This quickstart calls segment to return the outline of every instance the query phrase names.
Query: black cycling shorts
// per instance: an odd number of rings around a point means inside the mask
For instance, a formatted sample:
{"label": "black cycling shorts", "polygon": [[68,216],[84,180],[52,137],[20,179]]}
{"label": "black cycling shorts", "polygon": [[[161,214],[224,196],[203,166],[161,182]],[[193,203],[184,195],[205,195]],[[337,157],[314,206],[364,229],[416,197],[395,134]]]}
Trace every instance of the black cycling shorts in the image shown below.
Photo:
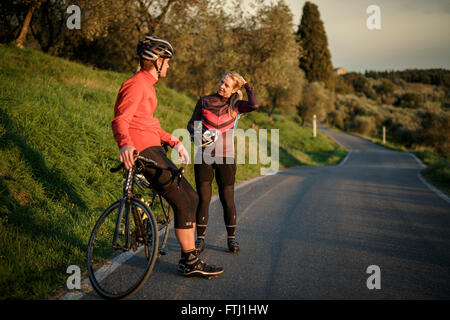
{"label": "black cycling shorts", "polygon": [[[187,229],[192,228],[196,220],[196,211],[198,204],[198,194],[183,176],[179,184],[179,178],[172,179],[171,171],[154,168],[145,168],[144,175],[151,183],[153,188],[165,198],[174,210],[174,226],[178,229]],[[175,168],[177,168],[173,162],[168,159],[163,148],[158,146],[154,146],[146,149],[139,154],[145,157],[151,159],[159,163]]]}

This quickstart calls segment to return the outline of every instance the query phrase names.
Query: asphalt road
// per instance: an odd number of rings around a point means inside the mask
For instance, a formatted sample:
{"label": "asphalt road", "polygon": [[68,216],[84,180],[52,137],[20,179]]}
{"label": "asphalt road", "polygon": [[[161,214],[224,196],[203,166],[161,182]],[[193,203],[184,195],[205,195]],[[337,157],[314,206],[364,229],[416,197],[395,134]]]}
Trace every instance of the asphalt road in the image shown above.
{"label": "asphalt road", "polygon": [[[159,259],[149,280],[132,299],[189,300],[250,299],[450,299],[450,204],[428,188],[418,176],[421,166],[410,154],[388,150],[358,137],[322,129],[352,151],[341,165],[325,167],[299,167],[283,171],[237,188],[235,196],[238,215],[237,237],[242,250],[237,254],[228,253],[226,247],[226,234],[219,200],[211,202],[209,225],[207,230],[206,249],[200,256],[207,262],[223,266],[226,272],[217,279],[185,278],[176,273],[180,250],[172,232],[168,242],[169,254]],[[381,288],[369,290],[366,281],[373,275],[366,270],[373,264],[379,267]],[[83,299],[96,299],[96,294],[87,294]]]}

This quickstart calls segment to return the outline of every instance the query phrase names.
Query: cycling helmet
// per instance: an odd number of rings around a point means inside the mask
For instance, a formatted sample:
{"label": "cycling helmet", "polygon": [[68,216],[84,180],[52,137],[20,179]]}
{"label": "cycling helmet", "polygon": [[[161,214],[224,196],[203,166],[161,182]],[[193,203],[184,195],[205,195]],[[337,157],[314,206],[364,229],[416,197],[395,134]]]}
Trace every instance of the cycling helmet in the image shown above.
{"label": "cycling helmet", "polygon": [[161,38],[146,36],[144,40],[139,40],[136,51],[138,56],[143,59],[146,60],[156,61],[158,58],[162,58],[166,59],[171,58],[174,54],[174,50],[169,42]]}

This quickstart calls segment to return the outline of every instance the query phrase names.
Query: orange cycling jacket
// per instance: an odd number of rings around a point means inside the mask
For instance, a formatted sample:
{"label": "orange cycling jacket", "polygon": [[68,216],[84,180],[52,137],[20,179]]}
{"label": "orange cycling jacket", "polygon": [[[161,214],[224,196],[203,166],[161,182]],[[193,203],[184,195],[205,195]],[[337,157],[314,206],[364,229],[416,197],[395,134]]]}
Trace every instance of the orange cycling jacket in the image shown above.
{"label": "orange cycling jacket", "polygon": [[133,146],[140,152],[152,146],[161,146],[161,141],[168,143],[172,148],[180,142],[177,138],[166,132],[161,128],[159,120],[153,116],[157,105],[157,100],[154,85],[158,80],[147,71],[141,70],[132,77],[124,82],[119,90],[114,109],[114,118],[112,121],[112,128],[114,137],[118,145],[119,149],[127,145]]}

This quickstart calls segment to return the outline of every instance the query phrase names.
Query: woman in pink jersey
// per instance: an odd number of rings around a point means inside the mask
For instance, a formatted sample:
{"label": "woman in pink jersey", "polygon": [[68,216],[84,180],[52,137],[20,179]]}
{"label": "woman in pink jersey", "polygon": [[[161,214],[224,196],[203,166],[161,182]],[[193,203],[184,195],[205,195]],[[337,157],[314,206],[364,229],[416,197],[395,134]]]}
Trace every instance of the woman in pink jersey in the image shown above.
{"label": "woman in pink jersey", "polygon": [[[176,167],[167,157],[161,145],[163,141],[178,151],[183,162],[187,163],[189,159],[188,153],[180,141],[162,129],[158,119],[153,116],[157,106],[157,100],[154,85],[161,77],[165,77],[173,51],[172,46],[164,39],[148,36],[143,40],[139,41],[137,52],[140,58],[141,70],[132,77],[123,83],[118,95],[114,109],[115,116],[112,122],[113,134],[120,150],[119,157],[127,169],[131,168],[135,161],[135,151],[148,158],[152,159],[169,167]],[[174,211],[175,234],[181,246],[181,258],[178,265],[178,270],[186,276],[199,275],[209,277],[223,274],[223,268],[207,264],[198,258],[198,252],[195,247],[195,217],[198,200],[198,196],[186,179],[183,177],[180,183],[173,181],[170,171],[151,168],[146,168],[144,172],[145,177],[151,182],[153,187],[169,202]]]}
{"label": "woman in pink jersey", "polygon": [[[219,190],[219,197],[223,208],[224,220],[228,236],[227,243],[229,251],[235,253],[239,252],[239,245],[235,238],[236,220],[236,210],[234,200],[234,187],[236,171],[236,165],[234,161],[234,143],[233,134],[238,114],[251,112],[258,108],[258,102],[250,84],[246,82],[242,76],[235,72],[228,72],[222,78],[216,93],[202,97],[198,101],[188,125],[189,132],[194,136],[195,124],[201,122],[202,130],[218,130],[220,134],[215,144],[202,149],[203,156],[201,160],[196,159],[194,166],[196,186],[199,197],[199,203],[196,214],[197,230],[197,248],[200,252],[204,250],[206,229],[208,222],[208,211],[211,198],[212,182],[215,175]],[[243,87],[246,91],[249,101],[243,100],[239,89]]]}

